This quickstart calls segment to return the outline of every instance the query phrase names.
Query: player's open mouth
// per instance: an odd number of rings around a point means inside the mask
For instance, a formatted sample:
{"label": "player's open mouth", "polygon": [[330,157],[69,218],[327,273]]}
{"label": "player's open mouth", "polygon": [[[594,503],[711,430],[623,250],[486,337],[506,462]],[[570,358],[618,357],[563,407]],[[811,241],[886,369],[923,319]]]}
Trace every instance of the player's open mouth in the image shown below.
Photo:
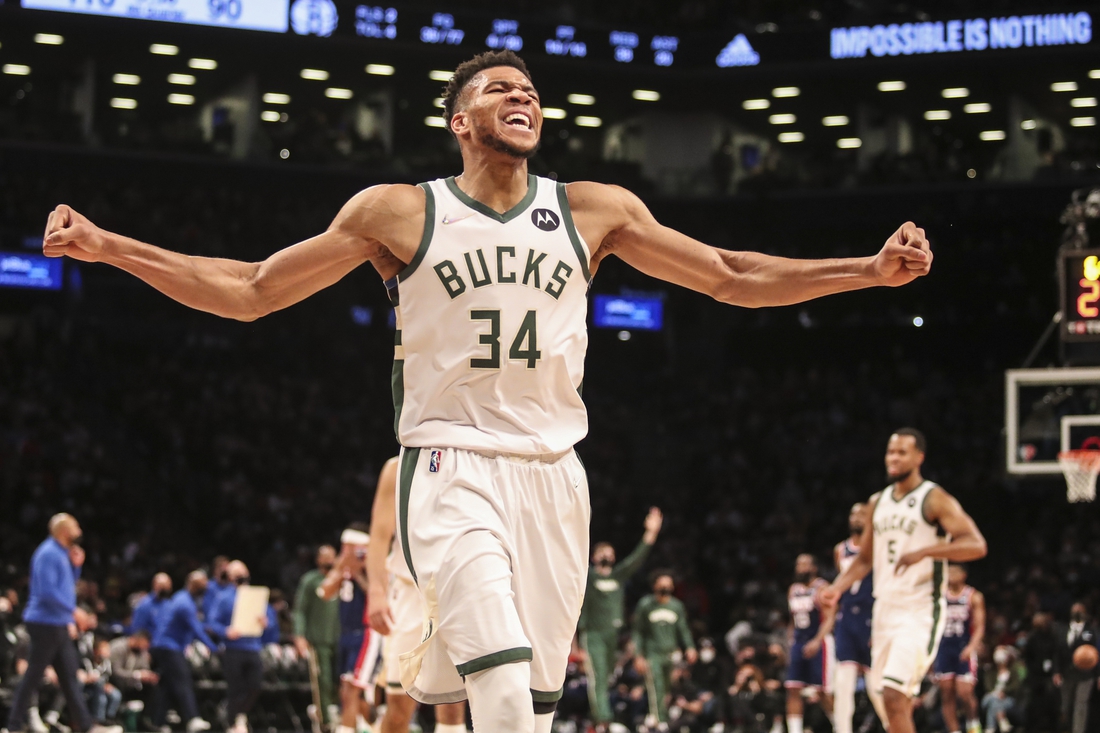
{"label": "player's open mouth", "polygon": [[526,114],[515,112],[505,117],[504,121],[507,125],[524,129],[529,131],[532,127],[532,121]]}

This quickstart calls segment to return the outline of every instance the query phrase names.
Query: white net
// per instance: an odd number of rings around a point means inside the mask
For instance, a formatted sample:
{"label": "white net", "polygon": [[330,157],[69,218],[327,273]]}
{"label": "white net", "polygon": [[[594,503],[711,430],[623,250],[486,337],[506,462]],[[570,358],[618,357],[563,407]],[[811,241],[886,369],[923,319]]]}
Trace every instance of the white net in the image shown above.
{"label": "white net", "polygon": [[1067,483],[1067,498],[1069,502],[1090,502],[1095,500],[1097,478],[1100,473],[1100,450],[1074,450],[1059,453],[1058,459]]}

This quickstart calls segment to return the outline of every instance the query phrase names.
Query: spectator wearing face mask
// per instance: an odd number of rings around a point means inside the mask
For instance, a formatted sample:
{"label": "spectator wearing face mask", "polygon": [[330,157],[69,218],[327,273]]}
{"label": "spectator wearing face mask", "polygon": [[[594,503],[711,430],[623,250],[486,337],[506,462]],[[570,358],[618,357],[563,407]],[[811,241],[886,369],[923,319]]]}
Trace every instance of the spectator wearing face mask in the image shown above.
{"label": "spectator wearing face mask", "polygon": [[130,698],[145,697],[145,691],[153,688],[159,680],[158,676],[151,668],[151,657],[149,652],[151,635],[143,630],[139,630],[128,636],[116,638],[110,642],[111,682]]}
{"label": "spectator wearing face mask", "polygon": [[278,643],[279,628],[274,609],[269,604],[264,615],[257,620],[264,631],[261,636],[243,636],[231,626],[238,588],[251,583],[247,566],[238,559],[227,564],[226,575],[230,587],[220,593],[207,624],[218,637],[224,640],[224,651],[222,655],[222,664],[227,684],[227,715],[233,725],[229,733],[248,733],[247,715],[258,698],[261,691],[263,671],[261,653],[264,643]]}
{"label": "spectator wearing face mask", "polygon": [[219,595],[232,586],[227,576],[227,566],[230,561],[228,557],[219,555],[212,560],[211,573],[208,577],[207,587],[203,595],[200,609],[204,620],[209,618],[217,602]]}
{"label": "spectator wearing face mask", "polygon": [[983,671],[983,688],[988,691],[983,697],[981,705],[985,721],[985,732],[1010,731],[1016,718],[1016,706],[1023,687],[1020,666],[1016,663],[1014,649],[1004,646],[999,646],[993,651],[993,665],[987,665]]}
{"label": "spectator wearing face mask", "polygon": [[637,547],[619,564],[615,565],[615,550],[611,544],[604,542],[598,543],[593,550],[593,565],[589,570],[586,590],[579,623],[580,642],[585,653],[589,700],[592,718],[598,727],[606,726],[612,719],[608,687],[611,673],[614,669],[620,631],[625,613],[624,598],[625,584],[642,566],[655,542],[663,521],[663,514],[654,506],[645,518],[643,538]]}
{"label": "spectator wearing face mask", "polygon": [[91,713],[96,720],[102,724],[115,718],[122,700],[122,692],[110,682],[112,671],[109,642],[105,639],[96,639],[93,644],[91,654],[83,659],[83,669],[78,672],[78,678],[84,686]]}
{"label": "spectator wearing face mask", "polygon": [[667,571],[657,571],[653,577],[653,594],[642,597],[635,610],[633,624],[633,638],[637,653],[635,660],[638,671],[646,675],[649,691],[651,714],[662,723],[668,723],[667,695],[670,688],[673,665],[678,661],[681,651],[689,664],[694,664],[698,657],[689,628],[686,610],[681,602],[673,597],[674,583],[671,573]]}
{"label": "spectator wearing face mask", "polygon": [[98,733],[121,733],[121,727],[110,729],[96,724],[86,706],[82,688],[77,678],[80,662],[74,643],[77,633],[75,622],[84,618],[84,613],[76,607],[76,585],[86,555],[79,545],[82,533],[79,523],[72,515],[61,513],[51,518],[49,525],[50,536],[36,549],[31,562],[29,597],[23,617],[30,640],[29,658],[26,671],[12,701],[7,728],[13,732],[26,730],[28,707],[49,665],[53,667],[68,706],[74,730]]}
{"label": "spectator wearing face mask", "polygon": [[727,658],[718,656],[714,641],[705,637],[699,640],[698,649],[698,660],[690,668],[690,677],[694,685],[701,691],[710,695],[704,699],[702,719],[709,724],[725,720],[726,704],[726,692],[731,682],[731,675]]}
{"label": "spectator wearing face mask", "polygon": [[320,722],[327,711],[329,720],[336,718],[334,709],[336,704],[333,683],[336,647],[340,634],[339,601],[335,598],[323,599],[320,588],[326,576],[334,568],[336,557],[335,549],[330,545],[322,545],[316,553],[316,568],[305,573],[298,583],[293,609],[294,643],[300,656],[314,655],[318,673],[319,695],[323,710],[317,711],[311,710],[311,717]]}
{"label": "spectator wearing face mask", "polygon": [[143,630],[151,637],[156,628],[157,617],[160,611],[172,596],[173,583],[169,574],[161,572],[153,576],[151,592],[142,599],[134,609],[130,626],[130,634]]}
{"label": "spectator wearing face mask", "polygon": [[153,724],[159,729],[165,727],[169,695],[173,699],[177,710],[186,723],[188,733],[209,730],[211,724],[199,717],[191,670],[183,652],[197,639],[212,651],[216,651],[214,642],[210,639],[199,620],[198,605],[207,590],[207,576],[202,570],[190,573],[184,588],[175,593],[159,614],[156,631],[152,637],[151,652],[155,670],[160,678],[154,698]]}
{"label": "spectator wearing face mask", "polygon": [[1098,645],[1098,631],[1090,622],[1085,604],[1079,601],[1071,606],[1069,624],[1058,628],[1055,633],[1059,649],[1059,670],[1061,679],[1055,678],[1056,685],[1060,683],[1062,696],[1062,719],[1070,733],[1084,733],[1088,724],[1088,715],[1090,704],[1096,685],[1098,672],[1097,667],[1087,671],[1078,670],[1072,662],[1075,650],[1082,645]]}

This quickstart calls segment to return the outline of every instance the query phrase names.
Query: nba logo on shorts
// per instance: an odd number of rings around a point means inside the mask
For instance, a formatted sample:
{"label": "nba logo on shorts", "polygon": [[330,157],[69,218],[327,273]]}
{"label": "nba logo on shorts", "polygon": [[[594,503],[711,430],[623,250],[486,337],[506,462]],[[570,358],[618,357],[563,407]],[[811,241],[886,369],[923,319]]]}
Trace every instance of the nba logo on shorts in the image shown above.
{"label": "nba logo on shorts", "polygon": [[435,473],[439,470],[442,454],[440,450],[432,450],[430,455],[429,472]]}

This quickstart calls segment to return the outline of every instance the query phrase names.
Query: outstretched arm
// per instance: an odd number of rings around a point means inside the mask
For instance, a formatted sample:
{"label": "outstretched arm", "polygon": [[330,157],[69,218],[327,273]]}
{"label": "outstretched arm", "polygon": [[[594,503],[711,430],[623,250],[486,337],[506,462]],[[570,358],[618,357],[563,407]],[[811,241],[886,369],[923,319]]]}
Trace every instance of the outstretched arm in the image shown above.
{"label": "outstretched arm", "polygon": [[909,566],[926,557],[959,562],[965,562],[979,559],[987,555],[987,545],[985,539],[971,517],[964,511],[958,501],[943,489],[936,487],[927,494],[924,510],[925,518],[932,523],[938,523],[951,538],[949,542],[939,543],[904,554],[898,559],[894,573],[901,573]]}
{"label": "outstretched arm", "polygon": [[372,508],[370,528],[371,541],[367,550],[368,604],[372,629],[383,635],[388,635],[394,624],[394,619],[389,604],[389,572],[386,564],[396,530],[395,501],[398,458],[388,459],[380,473]]}
{"label": "outstretched arm", "polygon": [[326,232],[280,251],[261,262],[252,263],[220,258],[194,257],[173,252],[101,229],[67,205],[60,205],[48,216],[43,251],[49,257],[68,256],[82,261],[107,263],[129,272],[184,305],[224,317],[250,321],[293,304],[334,283],[363,262],[371,261],[385,278],[392,276],[412,257],[424,225],[424,192],[415,186],[378,186],[361,192],[346,203]]}
{"label": "outstretched arm", "polygon": [[875,256],[843,259],[797,260],[751,252],[729,251],[711,247],[658,223],[643,203],[635,195],[619,187],[585,182],[570,184],[567,189],[571,209],[581,236],[590,244],[598,244],[593,255],[592,271],[604,257],[613,254],[646,274],[711,296],[721,302],[754,308],[798,303],[831,294],[877,286],[901,286],[929,272],[933,256],[923,230],[908,222],[898,229]]}

